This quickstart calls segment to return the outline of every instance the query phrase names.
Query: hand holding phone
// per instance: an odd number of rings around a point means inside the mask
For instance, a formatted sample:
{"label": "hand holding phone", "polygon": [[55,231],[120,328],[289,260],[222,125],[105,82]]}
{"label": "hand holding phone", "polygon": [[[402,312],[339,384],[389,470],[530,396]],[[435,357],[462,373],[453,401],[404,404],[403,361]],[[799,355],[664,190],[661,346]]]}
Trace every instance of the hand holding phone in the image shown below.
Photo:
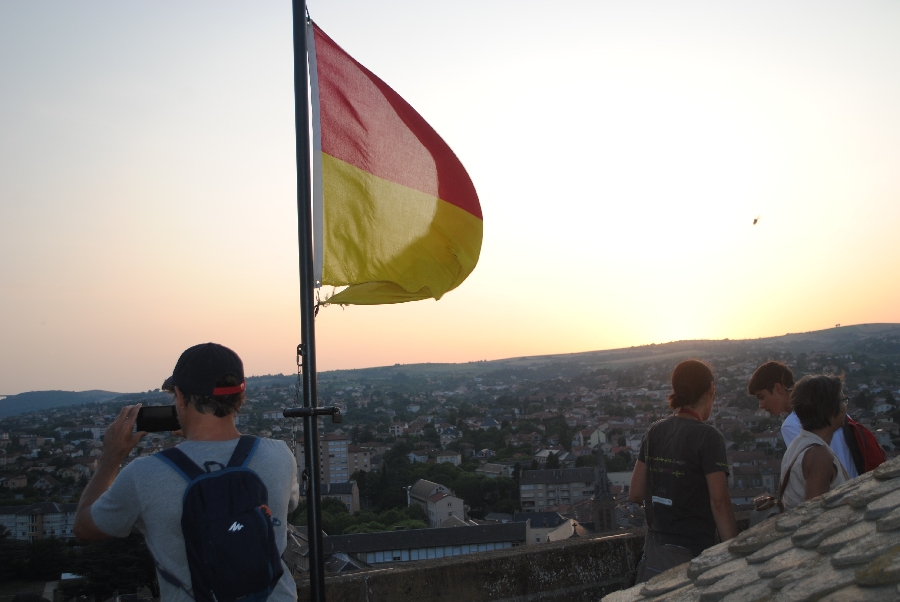
{"label": "hand holding phone", "polygon": [[180,430],[181,426],[178,420],[175,405],[159,406],[140,407],[136,422],[136,431],[159,432]]}

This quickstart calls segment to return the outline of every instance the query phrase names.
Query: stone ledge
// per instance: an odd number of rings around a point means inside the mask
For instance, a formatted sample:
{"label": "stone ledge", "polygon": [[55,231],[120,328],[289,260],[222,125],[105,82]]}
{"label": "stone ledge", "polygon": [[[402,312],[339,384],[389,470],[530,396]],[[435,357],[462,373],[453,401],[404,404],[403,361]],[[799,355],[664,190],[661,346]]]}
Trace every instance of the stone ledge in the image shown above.
{"label": "stone ledge", "polygon": [[[590,539],[568,540],[440,559],[395,564],[385,568],[326,577],[325,595],[328,602],[383,602],[410,599],[420,602],[444,602],[465,600],[469,602],[595,602],[609,593],[629,587],[633,582],[635,569],[642,553],[644,533],[624,533]],[[309,599],[309,580],[298,581],[298,600]]]}

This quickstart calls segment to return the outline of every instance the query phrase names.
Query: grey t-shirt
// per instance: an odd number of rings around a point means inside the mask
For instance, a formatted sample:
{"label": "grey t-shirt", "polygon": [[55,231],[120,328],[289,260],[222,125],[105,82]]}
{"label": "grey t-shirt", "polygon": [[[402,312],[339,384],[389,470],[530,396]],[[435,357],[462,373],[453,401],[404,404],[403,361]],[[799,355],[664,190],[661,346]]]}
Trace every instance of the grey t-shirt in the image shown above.
{"label": "grey t-shirt", "polygon": [[[188,482],[168,464],[159,458],[151,456],[134,460],[121,471],[110,488],[93,505],[91,515],[96,526],[111,536],[126,537],[134,526],[144,534],[149,548],[157,564],[189,587],[191,580],[181,528],[182,500]],[[259,446],[247,466],[258,474],[268,490],[269,507],[275,522],[275,534],[279,552],[283,553],[287,542],[286,522],[288,512],[296,508],[300,498],[294,458],[284,441],[260,439]],[[238,439],[222,441],[185,441],[177,447],[201,468],[209,461],[226,465],[237,444]],[[268,599],[274,602],[294,601],[297,597],[296,586],[286,565],[284,574]],[[159,577],[161,600],[168,602],[192,602],[192,598],[182,589]]]}

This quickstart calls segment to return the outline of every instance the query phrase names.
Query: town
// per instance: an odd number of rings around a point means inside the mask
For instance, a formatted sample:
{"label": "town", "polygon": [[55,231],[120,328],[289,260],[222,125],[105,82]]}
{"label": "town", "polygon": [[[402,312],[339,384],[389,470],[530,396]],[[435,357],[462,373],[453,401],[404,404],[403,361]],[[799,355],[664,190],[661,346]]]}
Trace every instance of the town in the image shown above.
{"label": "town", "polygon": [[[451,365],[413,365],[324,373],[319,376],[319,405],[339,407],[344,421],[319,420],[325,547],[331,572],[366,570],[373,567],[643,528],[643,509],[627,500],[628,485],[644,432],[655,421],[667,415],[668,378],[675,363],[687,357],[702,357],[714,367],[718,394],[711,421],[724,435],[728,449],[730,498],[738,512],[749,510],[752,498],[777,489],[783,448],[778,418],[768,415],[745,389],[756,366],[772,358],[788,363],[797,377],[816,372],[844,373],[850,414],[874,433],[890,458],[900,443],[900,335],[895,329],[877,330],[864,337],[792,344],[790,337],[752,341],[693,341],[604,352]],[[79,494],[95,470],[105,428],[123,405],[139,401],[150,405],[171,404],[171,396],[158,391],[123,396],[106,402],[53,408],[0,419],[0,566],[0,578],[53,578],[85,571],[65,565],[66,554],[57,553],[57,562],[28,563],[28,545],[41,554],[51,546],[75,546],[72,525]],[[249,377],[246,401],[236,421],[241,432],[284,440],[296,455],[301,489],[304,469],[302,424],[283,417],[283,410],[296,405],[296,376]],[[287,560],[297,578],[308,569],[305,505],[292,514]],[[151,433],[136,448],[132,457],[148,456],[180,441],[169,433]],[[153,578],[152,563],[146,573],[149,585]]]}

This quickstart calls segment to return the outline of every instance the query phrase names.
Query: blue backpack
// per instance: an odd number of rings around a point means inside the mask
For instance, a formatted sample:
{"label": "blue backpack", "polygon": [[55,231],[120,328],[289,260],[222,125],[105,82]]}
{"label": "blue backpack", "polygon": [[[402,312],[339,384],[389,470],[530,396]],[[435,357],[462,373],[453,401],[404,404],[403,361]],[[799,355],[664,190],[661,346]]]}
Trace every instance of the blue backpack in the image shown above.
{"label": "blue backpack", "polygon": [[158,573],[167,581],[183,589],[198,602],[230,602],[238,600],[249,602],[266,599],[284,572],[274,533],[274,522],[268,507],[267,489],[258,475],[246,467],[258,447],[259,439],[245,434],[240,439],[226,467],[219,470],[210,470],[214,462],[207,462],[203,470],[176,447],[159,452],[156,456],[174,468],[188,483],[183,499],[182,529],[191,579],[191,588],[157,564]]}

